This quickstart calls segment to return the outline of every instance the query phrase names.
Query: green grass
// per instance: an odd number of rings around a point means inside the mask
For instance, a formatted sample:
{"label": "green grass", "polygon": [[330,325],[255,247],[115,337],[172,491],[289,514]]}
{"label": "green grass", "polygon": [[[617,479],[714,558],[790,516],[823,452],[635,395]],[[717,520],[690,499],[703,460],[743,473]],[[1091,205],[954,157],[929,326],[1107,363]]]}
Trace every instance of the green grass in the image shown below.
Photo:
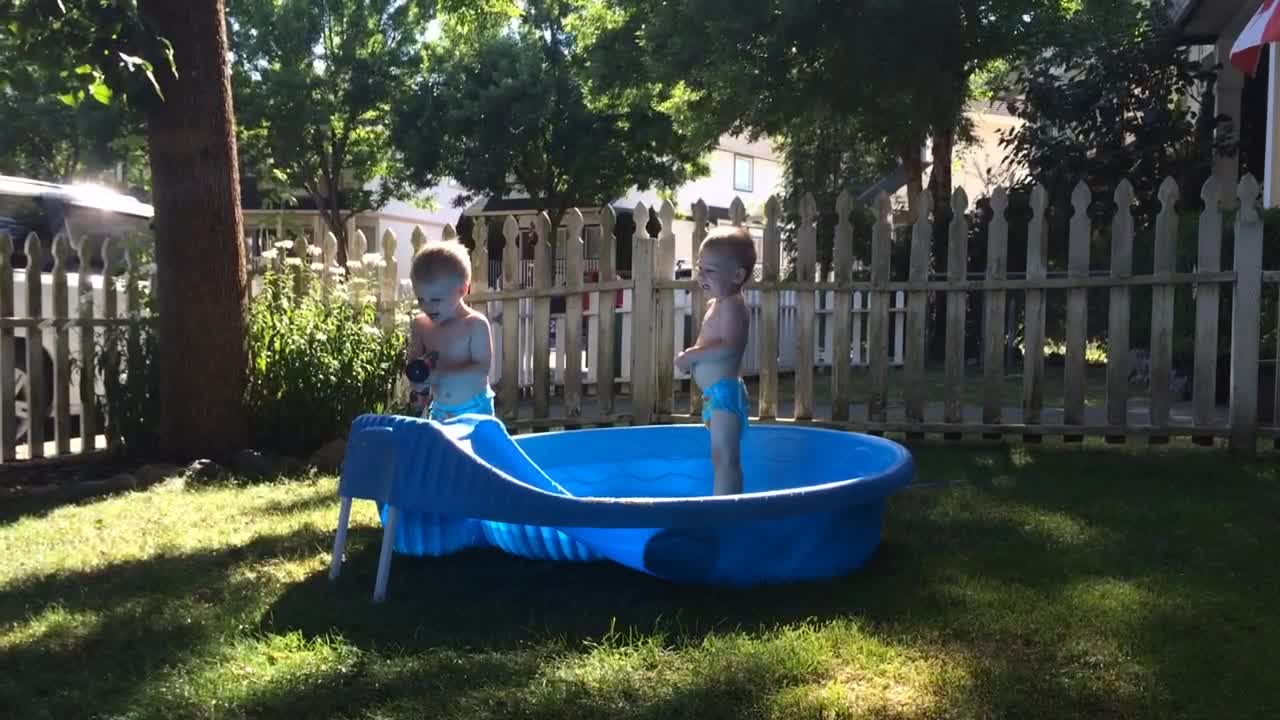
{"label": "green grass", "polygon": [[1280,692],[1272,660],[1280,641],[1280,465],[1274,458],[1243,464],[1216,452],[921,448],[917,453],[921,484],[891,501],[882,549],[864,570],[843,580],[740,592],[670,585],[610,565],[546,565],[482,551],[434,561],[396,558],[387,605],[369,604],[379,534],[370,504],[358,504],[348,569],[335,587],[325,577],[336,511],[332,478],[188,490],[168,486],[0,520],[0,716],[18,718],[843,718],[1271,718],[1280,716]]}

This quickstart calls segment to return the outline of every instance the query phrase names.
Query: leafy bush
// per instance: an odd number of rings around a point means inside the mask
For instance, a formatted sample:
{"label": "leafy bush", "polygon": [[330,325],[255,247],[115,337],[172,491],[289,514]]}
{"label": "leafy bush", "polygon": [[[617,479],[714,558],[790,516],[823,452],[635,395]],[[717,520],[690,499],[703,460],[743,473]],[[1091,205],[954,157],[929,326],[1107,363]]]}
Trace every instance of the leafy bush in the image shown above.
{"label": "leafy bush", "polygon": [[388,331],[378,326],[377,309],[371,298],[361,298],[354,304],[341,294],[325,299],[316,283],[298,293],[294,276],[272,273],[265,277],[263,290],[251,303],[248,326],[250,373],[246,401],[252,438],[257,448],[302,455],[345,433],[353,419],[364,412],[384,412],[390,410],[405,348],[405,336],[400,323]]}
{"label": "leafy bush", "polygon": [[158,336],[153,322],[155,301],[149,276],[151,266],[145,262],[150,256],[139,255],[126,274],[103,282],[109,293],[113,285],[119,292],[130,285],[138,288],[138,308],[128,317],[134,322],[129,328],[117,327],[106,328],[97,351],[98,370],[102,373],[105,397],[99,400],[99,416],[106,418],[108,431],[125,454],[137,458],[155,457],[158,453],[161,422]]}

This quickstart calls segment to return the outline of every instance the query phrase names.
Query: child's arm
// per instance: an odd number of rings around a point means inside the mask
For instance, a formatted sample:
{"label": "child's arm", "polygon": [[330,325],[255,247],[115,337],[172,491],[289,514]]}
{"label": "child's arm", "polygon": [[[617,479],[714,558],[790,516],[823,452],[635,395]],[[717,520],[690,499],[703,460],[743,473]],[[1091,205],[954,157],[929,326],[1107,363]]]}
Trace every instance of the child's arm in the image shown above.
{"label": "child's arm", "polygon": [[414,360],[425,357],[429,353],[427,349],[421,320],[423,316],[415,316],[410,321],[410,331],[407,339],[406,354],[406,364]]}
{"label": "child's arm", "polygon": [[468,345],[469,354],[465,361],[451,363],[441,362],[436,365],[435,369],[436,373],[446,373],[454,378],[460,375],[476,375],[482,379],[487,378],[490,368],[492,352],[492,342],[490,329],[487,320],[482,317],[474,317],[469,320]]}
{"label": "child's arm", "polygon": [[[426,346],[424,329],[419,317],[415,317],[410,320],[410,331],[407,339],[405,360],[406,364],[425,357],[430,361],[430,354]],[[410,383],[411,390],[420,396],[428,392],[430,383]]]}

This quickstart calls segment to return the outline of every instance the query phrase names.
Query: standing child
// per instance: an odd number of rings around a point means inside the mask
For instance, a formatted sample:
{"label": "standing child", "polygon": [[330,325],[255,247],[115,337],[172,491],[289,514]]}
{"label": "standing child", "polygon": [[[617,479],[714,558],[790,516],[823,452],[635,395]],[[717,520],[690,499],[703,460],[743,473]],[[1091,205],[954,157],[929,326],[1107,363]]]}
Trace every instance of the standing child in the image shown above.
{"label": "standing child", "polygon": [[699,249],[696,280],[710,298],[696,343],[675,358],[676,367],[689,372],[703,392],[703,421],[709,426],[714,472],[714,493],[718,495],[742,493],[743,488],[741,461],[741,441],[747,425],[749,400],[741,374],[741,360],[746,346],[749,324],[749,313],[741,289],[754,269],[756,258],[755,244],[748,231],[740,227],[712,230]]}
{"label": "standing child", "polygon": [[494,394],[488,382],[492,345],[489,322],[485,316],[466,305],[463,299],[470,290],[470,259],[466,247],[455,241],[427,243],[414,257],[411,268],[411,279],[422,314],[411,321],[406,361],[425,359],[430,366],[430,374],[425,383],[413,385],[418,394],[431,390],[431,403],[425,414],[431,419],[440,421],[465,413],[494,415]]}

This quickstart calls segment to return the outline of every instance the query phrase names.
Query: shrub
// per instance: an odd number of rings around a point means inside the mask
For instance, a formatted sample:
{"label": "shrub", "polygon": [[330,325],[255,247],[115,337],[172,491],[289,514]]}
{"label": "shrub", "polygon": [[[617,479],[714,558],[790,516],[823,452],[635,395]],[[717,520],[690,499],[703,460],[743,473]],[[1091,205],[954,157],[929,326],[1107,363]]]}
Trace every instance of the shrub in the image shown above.
{"label": "shrub", "polygon": [[129,317],[133,322],[129,328],[116,327],[106,328],[97,351],[98,370],[103,374],[104,398],[99,399],[98,416],[107,418],[107,429],[124,455],[136,458],[149,458],[158,455],[161,421],[158,342],[156,329],[153,323],[155,300],[149,276],[148,256],[139,255],[126,274],[104,282],[104,287],[121,290],[130,285],[137,286],[139,306]]}
{"label": "shrub", "polygon": [[325,299],[316,282],[300,292],[295,290],[295,277],[272,273],[265,277],[263,290],[250,306],[248,329],[250,372],[246,402],[250,421],[250,432],[256,447],[294,454],[306,454],[328,441],[344,435],[353,419],[364,412],[389,412],[401,367],[406,338],[400,323],[390,329],[379,328],[376,304],[369,297],[352,304],[341,294]]}

